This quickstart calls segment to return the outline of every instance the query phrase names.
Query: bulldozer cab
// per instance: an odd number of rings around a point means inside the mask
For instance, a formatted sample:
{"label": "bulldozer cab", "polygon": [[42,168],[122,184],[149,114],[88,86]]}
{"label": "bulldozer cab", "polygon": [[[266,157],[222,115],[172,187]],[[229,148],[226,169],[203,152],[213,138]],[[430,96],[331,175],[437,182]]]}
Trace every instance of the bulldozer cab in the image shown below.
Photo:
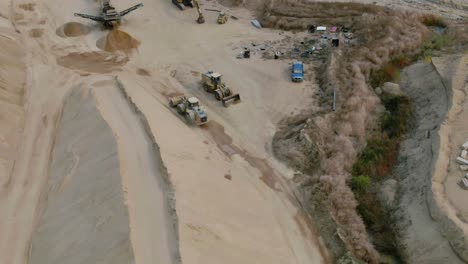
{"label": "bulldozer cab", "polygon": [[194,97],[190,97],[188,100],[189,108],[195,108],[199,107],[199,101],[198,99]]}
{"label": "bulldozer cab", "polygon": [[210,73],[210,77],[211,81],[217,84],[219,84],[221,81],[221,74],[216,72],[217,73],[211,72]]}

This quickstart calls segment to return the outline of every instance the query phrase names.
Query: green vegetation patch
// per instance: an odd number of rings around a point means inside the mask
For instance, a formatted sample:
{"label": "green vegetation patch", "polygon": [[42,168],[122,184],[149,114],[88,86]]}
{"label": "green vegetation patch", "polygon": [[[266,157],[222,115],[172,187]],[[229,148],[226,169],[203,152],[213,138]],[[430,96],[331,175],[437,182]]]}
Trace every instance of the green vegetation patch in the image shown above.
{"label": "green vegetation patch", "polygon": [[379,125],[380,129],[368,139],[366,147],[362,150],[353,166],[352,170],[351,187],[359,204],[357,209],[368,229],[371,233],[374,239],[373,240],[379,252],[389,254],[396,258],[400,259],[400,255],[396,241],[396,229],[393,225],[391,212],[386,208],[382,206],[378,200],[378,192],[377,183],[381,181],[385,176],[389,174],[396,161],[400,142],[405,133],[408,131],[411,114],[411,102],[407,96],[402,95],[400,96],[385,96],[381,98],[386,110],[381,116]]}

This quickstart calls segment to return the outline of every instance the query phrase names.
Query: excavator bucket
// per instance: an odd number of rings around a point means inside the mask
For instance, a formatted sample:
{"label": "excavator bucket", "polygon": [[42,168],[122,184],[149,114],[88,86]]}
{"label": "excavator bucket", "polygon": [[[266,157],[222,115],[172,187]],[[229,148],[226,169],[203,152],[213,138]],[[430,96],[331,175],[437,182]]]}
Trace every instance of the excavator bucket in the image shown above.
{"label": "excavator bucket", "polygon": [[196,20],[198,24],[202,24],[205,23],[205,20],[202,14],[200,12],[198,19]]}
{"label": "excavator bucket", "polygon": [[221,100],[223,104],[223,106],[228,107],[230,104],[234,103],[238,103],[242,100],[241,99],[239,94],[235,94],[225,97],[222,99]]}

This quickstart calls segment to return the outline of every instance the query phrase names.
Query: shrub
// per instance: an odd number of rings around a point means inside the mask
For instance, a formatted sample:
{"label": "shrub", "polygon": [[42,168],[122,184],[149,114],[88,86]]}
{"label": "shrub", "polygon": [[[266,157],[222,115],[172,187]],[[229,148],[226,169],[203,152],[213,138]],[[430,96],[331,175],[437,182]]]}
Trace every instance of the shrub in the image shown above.
{"label": "shrub", "polygon": [[360,192],[365,192],[368,188],[371,183],[371,178],[368,176],[364,175],[360,175],[358,176],[354,176],[352,179],[352,189]]}
{"label": "shrub", "polygon": [[402,57],[396,61],[392,61],[383,66],[381,69],[374,71],[371,72],[369,84],[374,88],[382,86],[385,82],[393,82],[398,80],[400,76],[400,69],[410,64],[410,59],[408,58]]}
{"label": "shrub", "polygon": [[446,28],[447,26],[447,25],[444,20],[440,17],[435,15],[430,14],[422,16],[421,21],[422,23],[428,27],[439,27]]}
{"label": "shrub", "polygon": [[397,138],[404,134],[407,130],[409,121],[411,114],[411,110],[410,101],[407,96],[396,96],[398,97],[383,98],[383,103],[387,111],[388,112],[384,113],[381,119],[381,129],[388,137],[393,138]]}

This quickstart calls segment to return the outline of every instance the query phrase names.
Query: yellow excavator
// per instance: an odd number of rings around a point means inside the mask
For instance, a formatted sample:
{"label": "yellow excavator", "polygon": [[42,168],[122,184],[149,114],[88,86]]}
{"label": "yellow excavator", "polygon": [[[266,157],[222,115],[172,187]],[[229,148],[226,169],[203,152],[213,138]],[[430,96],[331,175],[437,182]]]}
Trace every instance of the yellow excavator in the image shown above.
{"label": "yellow excavator", "polygon": [[200,7],[199,2],[198,0],[172,0],[173,3],[181,10],[185,10],[185,9],[187,6],[192,8],[195,7],[196,7],[198,14],[199,15],[196,21],[200,24],[204,23],[205,21],[203,14]]}

